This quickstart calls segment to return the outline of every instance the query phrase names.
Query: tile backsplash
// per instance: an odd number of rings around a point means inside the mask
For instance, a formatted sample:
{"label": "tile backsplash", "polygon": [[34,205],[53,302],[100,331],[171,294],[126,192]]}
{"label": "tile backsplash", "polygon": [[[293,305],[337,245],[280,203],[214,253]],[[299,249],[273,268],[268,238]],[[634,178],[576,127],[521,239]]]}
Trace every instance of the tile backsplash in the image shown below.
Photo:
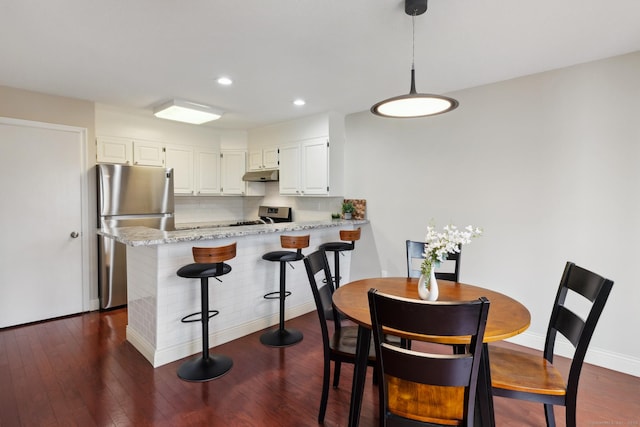
{"label": "tile backsplash", "polygon": [[337,213],[341,211],[342,197],[299,197],[281,196],[279,192],[278,183],[266,183],[265,196],[258,197],[254,196],[249,197],[231,196],[175,196],[175,220],[176,224],[184,223],[214,221],[238,220],[245,219],[252,220],[257,218],[259,205],[289,206],[293,208],[293,221],[309,221],[331,219],[331,213]]}

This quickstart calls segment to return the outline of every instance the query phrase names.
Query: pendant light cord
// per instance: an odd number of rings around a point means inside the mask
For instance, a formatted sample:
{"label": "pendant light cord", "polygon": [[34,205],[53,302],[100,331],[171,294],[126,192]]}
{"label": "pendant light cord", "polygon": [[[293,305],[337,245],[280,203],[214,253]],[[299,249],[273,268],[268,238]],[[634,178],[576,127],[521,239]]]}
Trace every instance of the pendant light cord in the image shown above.
{"label": "pendant light cord", "polygon": [[416,10],[414,10],[414,12],[412,16],[412,70],[414,69],[415,61],[415,26]]}
{"label": "pendant light cord", "polygon": [[410,94],[415,94],[417,93],[415,85],[415,19],[417,11],[414,8],[414,12],[412,16],[412,56],[411,77]]}

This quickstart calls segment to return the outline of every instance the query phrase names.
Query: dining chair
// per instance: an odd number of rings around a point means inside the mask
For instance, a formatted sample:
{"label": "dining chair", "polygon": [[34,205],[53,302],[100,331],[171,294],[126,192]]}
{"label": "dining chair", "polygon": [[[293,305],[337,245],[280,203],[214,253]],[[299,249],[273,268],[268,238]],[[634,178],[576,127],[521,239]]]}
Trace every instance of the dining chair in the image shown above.
{"label": "dining chair", "polygon": [[[576,427],[576,410],[579,379],[584,359],[595,328],[613,286],[613,281],[578,266],[571,262],[567,262],[559,285],[546,335],[544,351],[541,356],[489,345],[490,369],[493,395],[498,396],[543,403],[547,425],[551,427],[555,426],[554,405],[565,406],[566,427]],[[559,332],[572,344],[574,351],[566,383],[562,374],[553,364],[555,343]],[[569,294],[571,298],[580,295],[592,303],[585,314],[586,320],[569,308],[566,299]],[[584,311],[584,307],[575,300],[574,304]]]}
{"label": "dining chair", "polygon": [[[407,277],[412,278],[419,278],[421,274],[421,264],[424,259],[424,242],[406,240]],[[447,280],[455,282],[459,282],[459,273],[461,253],[454,253],[448,254],[447,260],[443,262],[441,266],[437,267],[435,273],[436,279]],[[464,346],[458,345],[453,345],[453,351],[461,353],[464,352]],[[411,349],[411,341],[403,339],[402,346]]]}
{"label": "dining chair", "polygon": [[[474,423],[476,394],[484,334],[490,303],[485,297],[472,301],[426,301],[393,296],[370,289],[368,293],[374,342],[376,351],[378,379],[380,394],[380,426],[457,425],[471,427]],[[414,341],[420,340],[420,335],[437,336],[470,336],[469,343],[463,354],[436,353],[429,347],[423,347]],[[384,334],[391,334],[411,338],[414,342],[414,350],[409,350],[384,343]]]}
{"label": "dining chair", "polygon": [[[421,271],[420,265],[424,259],[424,247],[425,243],[406,239],[407,277],[412,278],[416,278],[420,277]],[[449,254],[446,261],[445,261],[437,268],[435,273],[436,279],[458,282],[459,280],[459,273],[461,253],[455,253]]]}
{"label": "dining chair", "polygon": [[[331,360],[334,362],[334,370],[333,387],[338,388],[342,362],[355,364],[356,356],[356,345],[358,330],[358,326],[342,325],[340,321],[328,321],[325,312],[333,311],[333,319],[339,319],[338,314],[332,302],[332,297],[334,289],[330,270],[324,251],[318,250],[306,256],[304,262],[316,306],[316,309],[320,323],[323,347],[324,366],[323,371],[323,384],[318,418],[318,422],[323,423],[328,399]],[[374,367],[375,357],[375,352],[372,345],[369,353],[368,364]],[[330,324],[333,329],[330,336]]]}

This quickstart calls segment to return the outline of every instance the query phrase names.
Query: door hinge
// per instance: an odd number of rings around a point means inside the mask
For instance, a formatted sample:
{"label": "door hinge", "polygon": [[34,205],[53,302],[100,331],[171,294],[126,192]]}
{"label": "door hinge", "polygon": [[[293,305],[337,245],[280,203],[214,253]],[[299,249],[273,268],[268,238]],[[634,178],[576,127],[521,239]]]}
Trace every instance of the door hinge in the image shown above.
{"label": "door hinge", "polygon": [[166,147],[163,147],[162,150],[162,152],[166,153]]}

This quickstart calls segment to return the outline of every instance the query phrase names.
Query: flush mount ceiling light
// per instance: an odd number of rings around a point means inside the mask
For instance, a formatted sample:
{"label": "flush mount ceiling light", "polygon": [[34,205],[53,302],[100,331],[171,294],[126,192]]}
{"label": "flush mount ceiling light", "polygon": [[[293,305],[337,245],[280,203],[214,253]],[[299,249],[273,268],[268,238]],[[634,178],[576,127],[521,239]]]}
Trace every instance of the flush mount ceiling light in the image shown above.
{"label": "flush mount ceiling light", "polygon": [[156,117],[166,119],[194,124],[200,124],[219,119],[224,112],[209,106],[188,101],[178,100],[172,100],[154,109],[154,114]]}
{"label": "flush mount ceiling light", "polygon": [[412,118],[429,116],[448,112],[456,108],[459,104],[456,100],[445,96],[429,94],[423,94],[417,93],[415,85],[415,67],[414,63],[415,49],[415,17],[426,12],[428,0],[405,0],[405,13],[412,17],[413,38],[412,55],[411,81],[410,94],[390,98],[377,103],[371,107],[371,112],[382,117],[397,118]]}

